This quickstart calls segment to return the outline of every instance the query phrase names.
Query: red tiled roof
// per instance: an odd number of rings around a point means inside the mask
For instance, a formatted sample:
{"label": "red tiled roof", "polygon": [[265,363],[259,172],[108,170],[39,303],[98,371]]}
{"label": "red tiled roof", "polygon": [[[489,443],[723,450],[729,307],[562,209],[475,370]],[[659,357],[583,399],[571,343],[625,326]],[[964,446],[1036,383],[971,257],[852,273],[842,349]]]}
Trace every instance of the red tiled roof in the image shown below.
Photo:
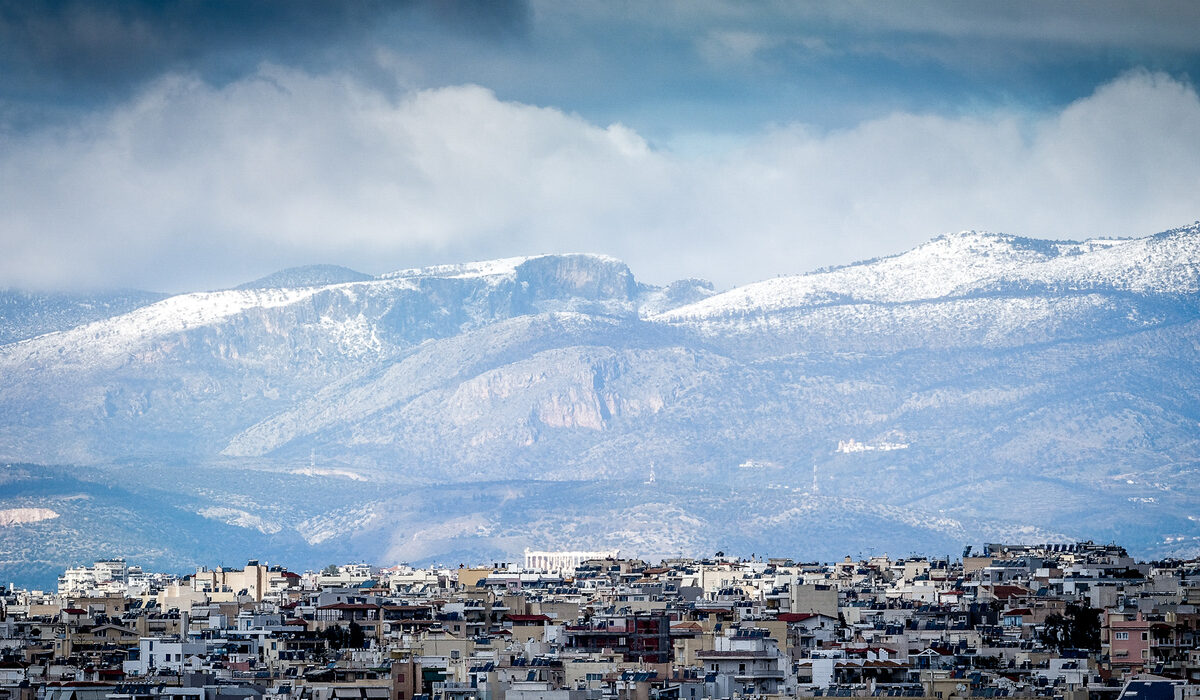
{"label": "red tiled roof", "polygon": [[672,624],[670,627],[671,630],[687,630],[700,631],[704,628],[696,622],[692,621],[685,621]]}
{"label": "red tiled roof", "polygon": [[994,585],[990,590],[995,597],[1004,599],[1020,595],[1026,595],[1030,592],[1020,586],[1008,585]]}

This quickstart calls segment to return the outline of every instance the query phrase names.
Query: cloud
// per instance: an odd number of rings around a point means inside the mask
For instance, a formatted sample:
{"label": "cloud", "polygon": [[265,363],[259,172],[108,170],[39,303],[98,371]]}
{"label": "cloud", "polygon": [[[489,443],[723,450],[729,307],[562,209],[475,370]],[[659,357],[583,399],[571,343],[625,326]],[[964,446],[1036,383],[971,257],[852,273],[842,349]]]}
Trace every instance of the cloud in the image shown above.
{"label": "cloud", "polygon": [[436,36],[478,40],[524,33],[530,14],[524,0],[355,0],[347,3],[324,0],[207,0],[203,2],[148,0],[97,3],[84,0],[0,0],[0,97],[23,99],[32,93],[55,100],[78,101],[80,93],[104,95],[123,90],[173,70],[193,70],[213,82],[236,79],[253,72],[261,62],[281,63],[312,70],[367,61],[378,42],[399,46]]}
{"label": "cloud", "polygon": [[802,16],[817,14],[839,22],[855,26],[866,32],[896,32],[982,41],[1001,40],[1028,41],[1121,48],[1164,48],[1193,52],[1200,48],[1200,38],[1189,27],[1200,21],[1200,7],[1186,0],[1162,0],[1134,5],[1118,0],[1096,0],[1086,3],[1049,4],[1035,0],[1015,0],[1003,3],[925,3],[917,7],[853,0],[829,6],[797,9]]}
{"label": "cloud", "polygon": [[252,75],[217,88],[195,77],[176,75],[156,81],[130,101],[77,122],[15,136],[0,148],[0,284],[34,287],[133,286],[174,290],[227,286],[288,265],[327,261],[376,272],[419,264],[555,251],[597,251],[623,257],[641,277],[657,281],[705,275],[723,286],[902,250],[945,231],[976,228],[1048,237],[1143,234],[1195,220],[1200,174],[1200,103],[1194,87],[1161,74],[1132,72],[1058,111],[1036,116],[1004,112],[961,118],[901,112],[828,133],[797,123],[762,131],[712,154],[653,149],[638,133],[619,124],[601,125],[561,110],[501,100],[489,90],[469,85],[408,92],[397,98],[350,78],[265,66]]}
{"label": "cloud", "polygon": [[1180,75],[1200,73],[1199,4],[1173,1],[1132,4],[1104,0],[1048,6],[1024,0],[1001,3],[932,2],[915,7],[872,2],[808,3],[661,0],[648,3],[567,3],[542,0],[358,0],[247,0],[90,2],[86,0],[0,0],[0,130],[25,131],[51,121],[66,123],[91,110],[116,105],[167,73],[189,73],[215,86],[245,79],[266,62],[314,74],[340,73],[384,90],[432,88],[465,84],[483,84],[505,99],[560,107],[599,123],[621,120],[651,141],[667,143],[687,131],[723,131],[741,135],[771,123],[800,120],[823,127],[843,126],[899,109],[954,113],[1006,104],[1064,105],[1131,67],[1143,66]]}

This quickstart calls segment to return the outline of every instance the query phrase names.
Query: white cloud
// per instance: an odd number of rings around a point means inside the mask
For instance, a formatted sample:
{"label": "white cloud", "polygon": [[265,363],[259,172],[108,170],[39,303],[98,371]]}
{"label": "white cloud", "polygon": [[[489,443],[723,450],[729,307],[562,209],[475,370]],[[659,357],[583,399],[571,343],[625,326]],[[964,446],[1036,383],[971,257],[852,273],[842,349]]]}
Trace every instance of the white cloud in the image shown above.
{"label": "white cloud", "polygon": [[1056,113],[1032,116],[1003,113],[963,118],[899,113],[826,134],[790,124],[751,137],[715,155],[652,150],[636,133],[620,125],[601,126],[555,109],[501,101],[484,88],[465,86],[412,92],[395,99],[344,78],[266,67],[253,77],[218,89],[180,75],[159,81],[127,105],[91,116],[73,127],[12,136],[0,149],[0,284],[35,286],[123,285],[175,289],[231,284],[284,265],[331,261],[375,272],[417,264],[548,251],[587,250],[620,255],[643,277],[658,281],[693,274],[729,284],[897,251],[944,231],[976,227],[1051,238],[1146,233],[1188,222],[1200,216],[1200,102],[1193,88],[1162,75],[1131,73]]}

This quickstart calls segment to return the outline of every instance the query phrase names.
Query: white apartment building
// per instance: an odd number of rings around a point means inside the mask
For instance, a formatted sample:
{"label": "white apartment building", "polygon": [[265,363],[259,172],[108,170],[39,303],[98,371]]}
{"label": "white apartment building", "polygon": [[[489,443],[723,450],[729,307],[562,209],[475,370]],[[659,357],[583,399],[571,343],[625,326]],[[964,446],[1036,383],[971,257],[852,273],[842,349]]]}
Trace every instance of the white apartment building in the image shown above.
{"label": "white apartment building", "polygon": [[124,672],[129,675],[146,676],[156,671],[179,674],[190,668],[187,659],[204,654],[207,645],[202,641],[182,640],[176,637],[145,637],[140,639],[137,656],[126,660],[123,665]]}

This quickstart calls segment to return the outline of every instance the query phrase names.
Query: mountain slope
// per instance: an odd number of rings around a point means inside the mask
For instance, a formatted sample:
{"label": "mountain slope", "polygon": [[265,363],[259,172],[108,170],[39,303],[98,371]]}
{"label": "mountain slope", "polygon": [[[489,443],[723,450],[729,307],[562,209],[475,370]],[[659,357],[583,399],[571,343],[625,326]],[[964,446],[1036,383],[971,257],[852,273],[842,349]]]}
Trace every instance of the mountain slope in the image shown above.
{"label": "mountain slope", "polygon": [[[168,492],[168,518],[197,518],[240,530],[247,547],[299,556],[424,557],[440,549],[498,557],[526,546],[628,545],[660,553],[744,544],[757,552],[831,556],[872,546],[870,532],[892,531],[892,551],[943,549],[970,541],[1033,537],[1119,539],[1146,556],[1200,551],[1200,449],[1200,228],[1193,226],[1139,239],[1062,242],[975,233],[944,235],[905,254],[714,293],[709,284],[689,279],[660,289],[639,283],[623,263],[598,255],[541,256],[407,270],[360,281],[281,275],[297,284],[182,295],[68,329],[0,346],[0,457],[15,461],[91,466],[79,472],[121,486],[131,470]],[[31,551],[13,532],[70,532],[87,513],[77,508],[52,521],[5,532]],[[29,493],[19,499],[0,497],[0,509],[56,506]],[[203,480],[232,469],[244,475],[244,485]]]}
{"label": "mountain slope", "polygon": [[1011,293],[1023,291],[1125,291],[1140,294],[1186,295],[1200,292],[1200,271],[1194,262],[1200,257],[1200,224],[1140,239],[1097,239],[1080,243],[1026,239],[1007,235],[970,231],[944,235],[903,254],[819,272],[769,280],[741,287],[662,314],[663,320],[700,320],[745,313],[770,313],[785,309],[860,302],[897,303],[970,297],[986,293]]}
{"label": "mountain slope", "polygon": [[47,333],[66,330],[87,323],[123,314],[162,299],[167,295],[137,290],[119,291],[99,294],[43,293],[24,292],[17,290],[0,290],[0,345],[30,338]]}
{"label": "mountain slope", "polygon": [[251,282],[240,285],[235,289],[272,289],[323,286],[342,283],[368,281],[374,277],[345,267],[334,265],[312,265],[281,270]]}

